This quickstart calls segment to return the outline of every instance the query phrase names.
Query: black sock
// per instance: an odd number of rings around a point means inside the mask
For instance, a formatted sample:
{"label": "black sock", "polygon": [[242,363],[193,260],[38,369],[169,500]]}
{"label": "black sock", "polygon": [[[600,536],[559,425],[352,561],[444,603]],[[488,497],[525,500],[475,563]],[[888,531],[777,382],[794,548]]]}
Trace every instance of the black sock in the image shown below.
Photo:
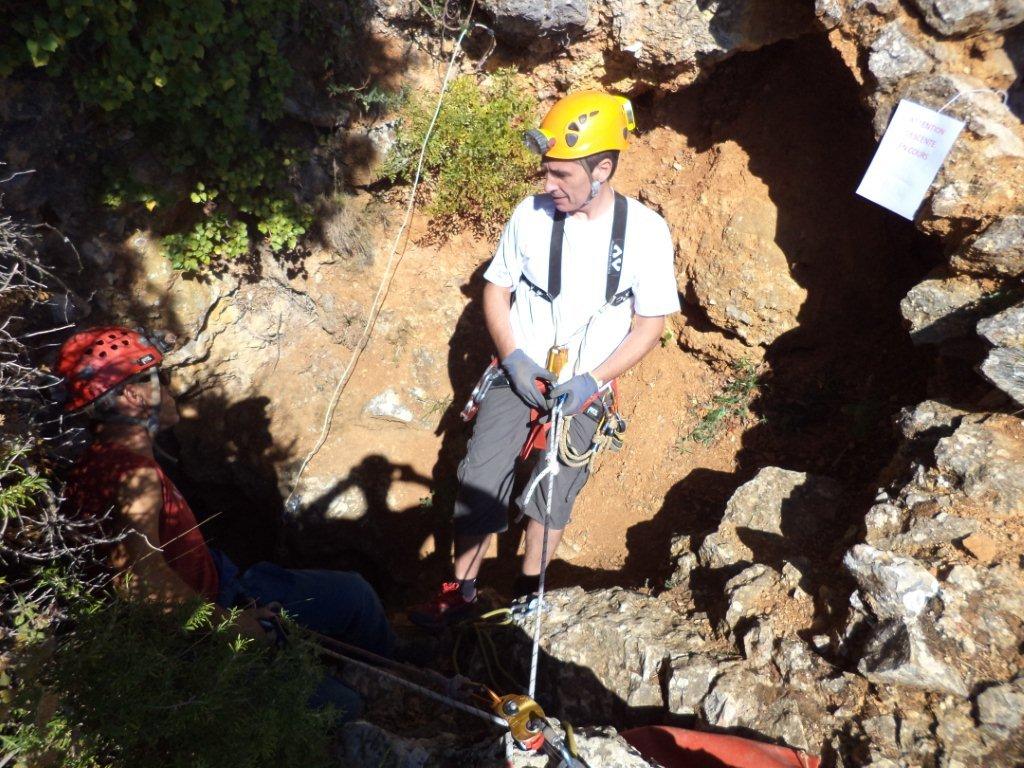
{"label": "black sock", "polygon": [[478,579],[474,578],[472,579],[459,579],[458,581],[462,598],[467,602],[471,602],[476,599],[477,591],[476,585]]}
{"label": "black sock", "polygon": [[539,591],[540,575],[530,575],[520,574],[515,580],[513,586],[513,597],[517,598],[530,595]]}

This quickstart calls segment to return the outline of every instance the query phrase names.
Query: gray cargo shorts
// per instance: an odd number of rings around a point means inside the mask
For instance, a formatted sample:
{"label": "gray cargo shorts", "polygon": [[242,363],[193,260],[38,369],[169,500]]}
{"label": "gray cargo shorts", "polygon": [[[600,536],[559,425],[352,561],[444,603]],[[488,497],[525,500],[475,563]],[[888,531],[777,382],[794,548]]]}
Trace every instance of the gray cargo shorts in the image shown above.
{"label": "gray cargo shorts", "polygon": [[[509,526],[509,503],[515,479],[518,456],[529,433],[530,408],[505,384],[493,386],[484,399],[476,416],[473,434],[468,444],[467,453],[458,468],[459,489],[454,508],[455,532],[459,535],[473,536],[505,532]],[[588,467],[570,467],[559,461],[559,473],[555,476],[550,528],[561,531],[569,523],[573,504],[589,475]],[[544,470],[544,455],[536,453],[527,460],[536,462],[516,502],[517,510],[533,519],[543,523],[547,507],[548,481],[546,477],[537,487],[527,507],[523,508],[524,498],[534,480]],[[581,412],[570,421],[570,443],[575,450],[583,451],[590,445],[597,427],[597,420]]]}

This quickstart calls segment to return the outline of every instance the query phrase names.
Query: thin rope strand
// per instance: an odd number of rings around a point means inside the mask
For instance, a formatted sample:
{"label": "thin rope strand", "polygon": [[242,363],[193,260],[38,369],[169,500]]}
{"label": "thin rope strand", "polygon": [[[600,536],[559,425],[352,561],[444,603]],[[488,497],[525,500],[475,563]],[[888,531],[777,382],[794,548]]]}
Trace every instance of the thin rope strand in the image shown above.
{"label": "thin rope strand", "polygon": [[528,692],[529,697],[535,700],[536,682],[539,663],[539,647],[544,603],[548,540],[554,492],[554,480],[559,471],[558,462],[558,447],[563,425],[561,397],[552,412],[551,440],[548,447],[546,472],[548,477],[546,508],[542,540],[541,563],[538,586],[537,613],[532,645],[530,673]]}
{"label": "thin rope strand", "polygon": [[286,509],[293,510],[293,499],[306,468],[326,442],[330,432],[336,407],[363,351],[368,344],[375,323],[401,259],[395,260],[402,238],[407,232],[415,205],[416,196],[421,178],[427,147],[440,113],[450,80],[462,49],[462,42],[470,27],[466,27],[458,37],[443,81],[434,113],[422,143],[413,183],[402,224],[397,234],[387,262],[381,284],[375,296],[362,335],[344,372],[336,385],[325,415],[320,435],[317,442],[301,464],[285,503]]}
{"label": "thin rope strand", "polygon": [[1008,94],[1007,90],[986,88],[978,88],[959,92],[947,101],[938,111],[940,115],[963,96],[976,93],[992,93],[1000,96],[1004,107],[1007,103],[1008,99]]}

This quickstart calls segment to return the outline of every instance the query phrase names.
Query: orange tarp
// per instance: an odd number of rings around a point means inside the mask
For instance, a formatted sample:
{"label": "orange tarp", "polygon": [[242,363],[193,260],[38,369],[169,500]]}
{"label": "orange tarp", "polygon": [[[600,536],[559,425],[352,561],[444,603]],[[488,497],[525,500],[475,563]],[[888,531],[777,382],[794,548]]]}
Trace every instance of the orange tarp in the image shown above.
{"label": "orange tarp", "polygon": [[659,763],[667,768],[819,768],[821,759],[791,748],[762,743],[730,735],[701,732],[665,726],[650,726],[629,730],[620,735],[646,758]]}

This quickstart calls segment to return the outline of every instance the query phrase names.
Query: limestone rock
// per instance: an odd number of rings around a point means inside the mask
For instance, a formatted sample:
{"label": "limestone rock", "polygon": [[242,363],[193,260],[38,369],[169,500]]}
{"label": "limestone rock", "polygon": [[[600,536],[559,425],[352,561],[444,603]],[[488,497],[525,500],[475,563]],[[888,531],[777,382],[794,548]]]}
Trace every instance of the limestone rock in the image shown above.
{"label": "limestone rock", "polygon": [[897,22],[892,22],[884,27],[871,45],[868,60],[868,69],[883,88],[891,88],[904,79],[928,71],[932,64],[931,56],[915,44],[904,28]]}
{"label": "limestone rock", "polygon": [[480,6],[492,16],[494,29],[498,36],[518,42],[526,42],[538,36],[564,33],[568,31],[579,31],[586,27],[589,13],[589,0],[545,0],[538,2],[527,0],[483,0]]}
{"label": "limestone rock", "polygon": [[414,417],[410,409],[401,402],[397,393],[392,389],[388,389],[370,399],[365,408],[365,412],[371,417],[388,421],[393,421],[405,424],[411,423]]}
{"label": "limestone rock", "polygon": [[801,544],[810,541],[834,515],[834,508],[841,498],[841,487],[830,479],[768,466],[754,478],[738,488],[729,501],[718,530],[705,538],[698,553],[704,567],[717,568],[755,560],[760,556],[781,551],[799,551]]}
{"label": "limestone rock", "polygon": [[1024,21],[1024,3],[1019,0],[913,0],[914,5],[920,10],[929,26],[942,35],[951,36],[967,36],[1007,29]]}
{"label": "limestone rock", "polygon": [[870,608],[878,622],[866,644],[858,668],[871,682],[902,685],[964,696],[969,690],[960,674],[942,659],[944,655],[952,650],[952,645],[935,635],[931,622],[920,620],[922,613],[933,619],[929,606],[939,593],[939,582],[915,560],[894,555],[866,545],[856,545],[844,558],[844,566],[856,580],[863,600]]}
{"label": "limestone rock", "polygon": [[900,304],[901,313],[910,326],[910,335],[915,344],[936,344],[952,339],[964,338],[972,334],[980,312],[977,304],[985,292],[982,284],[963,276],[950,277],[940,272],[936,272],[910,290]]}
{"label": "limestone rock", "polygon": [[718,630],[735,642],[742,641],[746,658],[769,661],[776,633],[775,624],[784,618],[786,626],[794,631],[809,627],[814,613],[813,599],[791,579],[787,579],[778,572],[762,564],[755,564],[745,569],[725,583],[725,592],[728,605],[725,615],[717,626]]}
{"label": "limestone rock", "polygon": [[906,440],[917,440],[933,436],[947,436],[953,432],[967,412],[940,402],[932,400],[927,400],[911,408],[903,409],[899,415],[898,422],[899,431]]}
{"label": "limestone rock", "polygon": [[688,0],[664,4],[654,4],[636,0],[605,0],[606,11],[612,20],[612,35],[618,50],[633,57],[642,69],[664,70],[669,74],[682,73],[682,84],[692,81],[700,70],[739,51],[752,50],[811,31],[814,21],[813,9],[803,3],[774,0],[711,0],[707,2]]}
{"label": "limestone rock", "polygon": [[985,505],[997,517],[1012,517],[1024,514],[1024,443],[1018,433],[1018,424],[1009,417],[996,417],[981,423],[964,423],[949,437],[939,441],[936,450],[936,463],[939,470],[947,474],[956,487],[960,488],[969,500]]}
{"label": "limestone rock", "polygon": [[977,329],[980,335],[995,346],[1024,348],[1024,303],[1020,303],[978,323]]}
{"label": "limestone rock", "polygon": [[831,29],[838,25],[842,19],[843,15],[843,10],[842,6],[838,0],[815,0],[815,13],[818,18],[826,29]]}
{"label": "limestone rock", "polygon": [[966,272],[1013,277],[1024,273],[1024,216],[1016,215],[998,220],[989,226],[976,238],[953,255],[951,262],[955,269]]}
{"label": "limestone rock", "polygon": [[919,561],[859,544],[848,553],[843,563],[858,583],[857,600],[872,614],[858,668],[871,682],[893,684],[965,697],[976,683],[986,680],[1007,680],[1015,673],[1020,657],[1019,646],[1024,630],[1020,616],[1024,608],[1024,579],[1016,567],[999,566],[985,568],[956,565],[939,581]]}
{"label": "limestone rock", "polygon": [[705,654],[688,654],[671,657],[667,690],[667,708],[671,714],[683,716],[693,716],[699,713],[701,704],[718,676],[737,662],[734,658],[726,655],[712,656]]}
{"label": "limestone rock", "polygon": [[1024,350],[1013,348],[1001,348],[992,349],[980,368],[986,378],[1011,397],[1019,404],[1024,405]]}
{"label": "limestone rock", "polygon": [[[705,621],[680,615],[663,602],[647,596],[617,588],[586,593],[578,587],[553,591],[544,598],[547,604],[541,647],[542,657],[539,670],[540,688],[550,693],[552,710],[571,721],[586,718],[616,723],[621,707],[660,707],[664,705],[660,677],[668,669],[670,656],[703,649],[710,630]],[[530,648],[526,643],[513,649],[527,664]],[[532,630],[533,619],[524,619],[524,630]]]}
{"label": "limestone rock", "polygon": [[982,365],[980,370],[992,383],[1019,403],[1024,405],[1024,304],[1019,304],[978,323],[977,332],[995,346]]}
{"label": "limestone rock", "polygon": [[978,720],[983,728],[989,730],[1002,737],[1008,737],[1015,733],[1019,735],[1024,724],[1024,676],[1018,676],[1012,682],[988,688],[977,697]]}
{"label": "limestone rock", "polygon": [[734,200],[724,229],[709,228],[701,240],[694,258],[686,269],[692,293],[713,324],[737,335],[749,345],[767,345],[797,325],[797,317],[807,293],[791,276],[786,255],[774,241],[778,211],[768,202],[755,199]]}

